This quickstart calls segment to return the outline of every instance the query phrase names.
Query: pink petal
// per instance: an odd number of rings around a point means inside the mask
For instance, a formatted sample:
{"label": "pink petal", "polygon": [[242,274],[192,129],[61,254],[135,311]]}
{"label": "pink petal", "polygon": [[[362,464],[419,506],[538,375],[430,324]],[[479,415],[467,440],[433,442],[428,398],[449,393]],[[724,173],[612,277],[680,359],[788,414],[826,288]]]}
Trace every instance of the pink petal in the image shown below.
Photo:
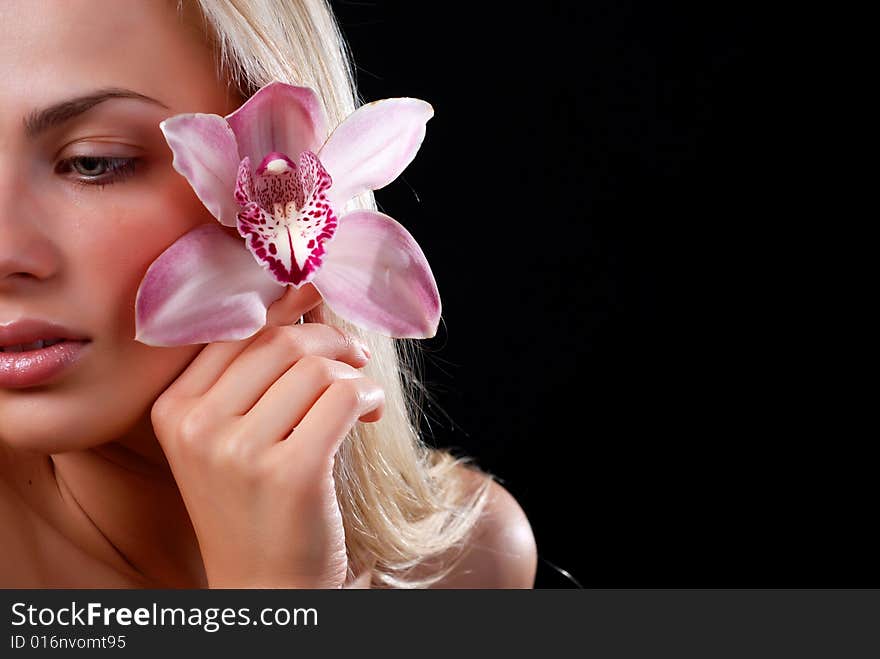
{"label": "pink petal", "polygon": [[238,207],[233,197],[239,158],[235,135],[223,117],[211,114],[196,113],[176,115],[161,122],[160,127],[174,155],[172,167],[186,178],[205,207],[225,226],[235,226]]}
{"label": "pink petal", "polygon": [[299,87],[279,82],[273,82],[261,88],[234,112],[225,117],[237,137],[240,156],[249,158],[252,163],[259,163],[269,153],[275,151],[285,153],[296,162],[304,150],[315,151],[326,137],[326,121],[323,108],[314,92],[306,87]]}
{"label": "pink petal", "polygon": [[[286,158],[281,159],[295,167],[280,174],[266,174],[252,178],[248,157],[242,161],[235,196],[244,206],[238,216],[238,230],[258,263],[281,284],[292,284],[297,288],[312,280],[323,261],[326,242],[332,238],[337,228],[337,219],[326,198],[326,190],[331,186],[331,180],[315,155],[308,150],[301,154],[298,167]],[[266,172],[267,160],[256,170]]]}
{"label": "pink petal", "polygon": [[387,215],[369,210],[357,210],[342,217],[333,240],[327,244],[324,265],[312,281],[329,307],[341,316],[364,328],[397,338],[429,338],[435,336],[441,313],[441,303],[433,274],[421,249],[405,228]]}
{"label": "pink petal", "polygon": [[163,252],[148,269],[139,287],[136,300],[136,340],[151,346],[170,346],[246,339],[265,325],[267,308],[286,291],[257,265],[241,240],[214,223],[200,226],[184,235]]}
{"label": "pink petal", "polygon": [[360,107],[336,128],[317,155],[333,178],[334,184],[328,193],[331,203],[338,209],[355,196],[367,190],[377,190],[394,181],[414,158],[424,139],[427,121],[433,116],[433,107],[425,101],[412,98],[390,98],[370,103]]}

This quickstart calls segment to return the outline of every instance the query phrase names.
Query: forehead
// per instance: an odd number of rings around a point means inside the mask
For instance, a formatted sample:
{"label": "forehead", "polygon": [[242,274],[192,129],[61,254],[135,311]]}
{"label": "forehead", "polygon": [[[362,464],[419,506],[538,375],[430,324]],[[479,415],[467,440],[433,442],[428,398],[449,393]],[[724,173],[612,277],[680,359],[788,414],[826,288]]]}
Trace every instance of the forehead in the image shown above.
{"label": "forehead", "polygon": [[226,113],[228,102],[225,86],[216,79],[214,59],[198,19],[190,9],[181,21],[178,14],[175,0],[3,0],[0,4],[0,22],[16,29],[6,30],[0,46],[0,93],[4,99],[0,120],[5,124],[11,112],[20,116],[27,111],[97,88],[124,87],[160,99],[174,112],[191,111]]}

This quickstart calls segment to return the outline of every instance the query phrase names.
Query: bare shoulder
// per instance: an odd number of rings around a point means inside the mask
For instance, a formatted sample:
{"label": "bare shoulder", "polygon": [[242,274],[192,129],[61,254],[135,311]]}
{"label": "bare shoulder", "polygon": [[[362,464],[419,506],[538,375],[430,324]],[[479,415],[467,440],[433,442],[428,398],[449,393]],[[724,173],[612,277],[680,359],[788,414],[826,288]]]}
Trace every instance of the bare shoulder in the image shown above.
{"label": "bare shoulder", "polygon": [[537,566],[537,547],[531,526],[525,513],[514,497],[500,484],[483,473],[461,466],[461,475],[472,492],[489,480],[488,498],[485,510],[462,554],[461,560],[452,573],[433,587],[437,588],[533,588]]}
{"label": "bare shoulder", "polygon": [[[531,526],[524,511],[516,500],[502,485],[482,472],[459,465],[458,474],[469,494],[475,494],[483,485],[488,488],[486,504],[481,516],[464,546],[451,549],[439,556],[424,560],[406,573],[408,577],[415,580],[429,577],[455,563],[452,571],[430,588],[437,589],[528,589],[534,587],[537,565],[537,548]],[[372,570],[367,570],[346,584],[345,588],[370,588],[372,584]]]}

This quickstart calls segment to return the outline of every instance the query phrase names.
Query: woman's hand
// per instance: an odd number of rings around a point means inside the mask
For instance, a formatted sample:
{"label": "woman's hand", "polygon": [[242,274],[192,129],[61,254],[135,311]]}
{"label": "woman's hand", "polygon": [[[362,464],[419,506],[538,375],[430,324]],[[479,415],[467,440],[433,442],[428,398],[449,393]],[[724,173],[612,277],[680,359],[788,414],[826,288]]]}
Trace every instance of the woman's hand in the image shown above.
{"label": "woman's hand", "polygon": [[157,400],[151,412],[155,432],[169,462],[197,535],[210,588],[342,588],[347,572],[345,537],[332,474],[336,451],[356,421],[377,421],[384,410],[384,390],[358,370],[369,360],[363,348],[335,328],[321,324],[288,325],[321,301],[312,285],[290,291],[270,309],[269,325],[249,340],[208,344],[174,383]]}

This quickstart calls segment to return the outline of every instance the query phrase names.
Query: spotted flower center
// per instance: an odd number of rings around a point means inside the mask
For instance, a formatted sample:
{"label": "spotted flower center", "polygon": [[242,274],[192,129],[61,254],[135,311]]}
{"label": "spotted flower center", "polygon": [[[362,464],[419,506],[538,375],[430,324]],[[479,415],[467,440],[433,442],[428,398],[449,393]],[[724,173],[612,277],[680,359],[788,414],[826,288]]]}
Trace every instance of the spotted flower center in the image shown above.
{"label": "spotted flower center", "polygon": [[315,154],[304,150],[297,165],[283,153],[273,152],[264,157],[256,171],[252,173],[249,158],[245,157],[240,163],[235,193],[235,198],[241,208],[237,217],[237,228],[255,259],[282,284],[291,284],[298,287],[312,279],[322,264],[326,242],[332,238],[337,228],[337,219],[326,196],[326,191],[332,184],[331,178]]}

